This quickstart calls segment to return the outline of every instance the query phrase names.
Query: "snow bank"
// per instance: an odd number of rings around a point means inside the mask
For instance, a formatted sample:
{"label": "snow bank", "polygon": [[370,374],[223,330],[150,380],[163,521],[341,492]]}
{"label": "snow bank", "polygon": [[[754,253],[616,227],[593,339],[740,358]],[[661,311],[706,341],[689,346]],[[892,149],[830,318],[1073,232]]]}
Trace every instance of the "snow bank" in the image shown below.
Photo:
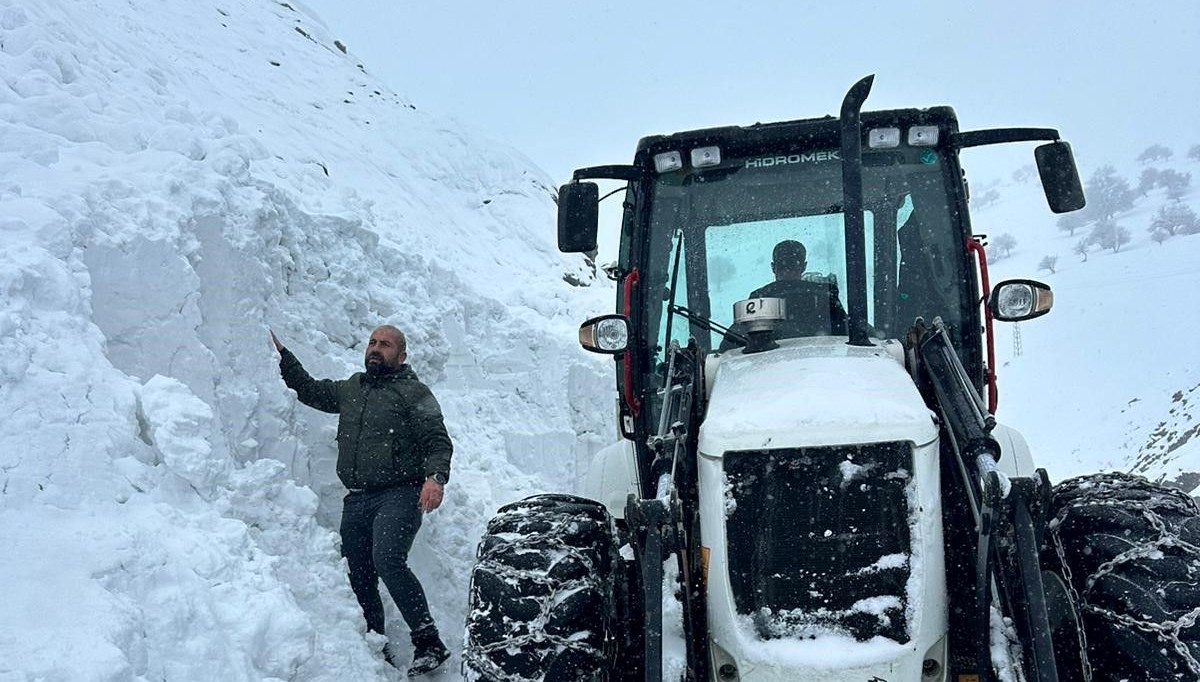
{"label": "snow bank", "polygon": [[[369,77],[316,20],[287,3],[261,0],[53,4],[0,0],[0,157],[0,415],[0,571],[8,595],[0,604],[0,679],[139,680],[364,679],[385,674],[345,578],[333,528],[342,492],[333,474],[333,419],[299,406],[281,383],[266,330],[273,329],[316,376],[344,377],[360,365],[364,340],[374,326],[389,321],[409,333],[411,364],[439,395],[456,448],[454,477],[443,508],[427,520],[414,550],[415,562],[452,649],[460,643],[468,569],[483,524],[496,507],[517,497],[574,482],[575,465],[610,433],[607,366],[573,347],[573,329],[581,318],[608,307],[611,297],[581,258],[561,256],[553,246],[552,182],[516,152],[498,147],[423,113]],[[393,614],[391,635],[405,652],[403,625]],[[569,287],[566,274],[593,286]]]}

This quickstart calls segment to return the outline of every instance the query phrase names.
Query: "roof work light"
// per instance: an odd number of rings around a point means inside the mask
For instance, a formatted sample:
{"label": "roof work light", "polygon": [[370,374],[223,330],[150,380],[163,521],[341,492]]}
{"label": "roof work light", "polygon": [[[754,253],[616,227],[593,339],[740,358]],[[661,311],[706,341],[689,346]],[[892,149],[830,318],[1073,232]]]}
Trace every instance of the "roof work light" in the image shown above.
{"label": "roof work light", "polygon": [[877,128],[871,129],[868,133],[868,146],[873,149],[886,148],[894,148],[899,146],[901,137],[899,128]]}
{"label": "roof work light", "polygon": [[677,151],[672,151],[656,154],[654,157],[656,171],[661,174],[678,170],[683,166],[681,153]]}
{"label": "roof work light", "polygon": [[698,168],[716,166],[720,164],[721,156],[719,147],[715,146],[710,146],[693,149],[691,152],[691,162],[693,167]]}

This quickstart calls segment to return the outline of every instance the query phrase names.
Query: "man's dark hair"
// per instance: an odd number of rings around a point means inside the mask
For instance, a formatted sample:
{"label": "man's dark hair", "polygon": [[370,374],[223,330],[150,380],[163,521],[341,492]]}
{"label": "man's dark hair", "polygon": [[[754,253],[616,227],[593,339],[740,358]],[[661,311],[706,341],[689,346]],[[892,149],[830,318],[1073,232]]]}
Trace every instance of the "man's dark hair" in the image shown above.
{"label": "man's dark hair", "polygon": [[379,325],[378,329],[386,330],[393,334],[397,347],[400,352],[406,352],[406,336],[401,330],[394,326],[389,324]]}
{"label": "man's dark hair", "polygon": [[785,240],[780,242],[773,248],[772,263],[775,269],[802,270],[806,264],[806,248],[801,242],[794,240]]}

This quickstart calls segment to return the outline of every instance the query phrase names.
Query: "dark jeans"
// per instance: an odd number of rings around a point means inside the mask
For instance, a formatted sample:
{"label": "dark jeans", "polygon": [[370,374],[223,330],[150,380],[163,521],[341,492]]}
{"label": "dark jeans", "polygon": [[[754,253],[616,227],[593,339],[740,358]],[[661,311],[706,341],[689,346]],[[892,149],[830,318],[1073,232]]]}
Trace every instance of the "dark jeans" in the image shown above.
{"label": "dark jeans", "polygon": [[376,491],[351,491],[345,496],[340,531],[342,542],[342,554],[348,561],[351,586],[361,606],[369,629],[380,634],[385,634],[384,610],[377,581],[382,579],[405,620],[413,636],[437,636],[423,589],[407,563],[408,554],[421,523],[422,514],[418,507],[420,486],[399,486]]}

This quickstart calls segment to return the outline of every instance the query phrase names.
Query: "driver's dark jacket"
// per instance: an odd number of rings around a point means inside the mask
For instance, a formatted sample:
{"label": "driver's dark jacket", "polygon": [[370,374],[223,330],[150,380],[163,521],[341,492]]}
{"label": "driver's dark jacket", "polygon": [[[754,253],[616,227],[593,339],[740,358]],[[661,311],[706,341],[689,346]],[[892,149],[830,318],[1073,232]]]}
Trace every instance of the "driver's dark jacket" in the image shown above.
{"label": "driver's dark jacket", "polygon": [[280,369],[286,385],[296,391],[301,403],[322,411],[339,414],[337,473],[343,484],[349,489],[380,489],[400,485],[419,484],[435,472],[449,475],[452,447],[437,400],[406,363],[391,374],[372,376],[359,371],[346,380],[318,380],[311,377],[292,353],[284,348],[281,352]]}
{"label": "driver's dark jacket", "polygon": [[752,292],[748,298],[783,298],[786,302],[786,317],[777,330],[777,338],[791,338],[805,336],[842,335],[847,333],[847,315],[839,300],[837,288],[832,283],[804,280],[776,280]]}
{"label": "driver's dark jacket", "polygon": [[[814,336],[845,335],[847,331],[847,315],[839,299],[837,286],[829,282],[800,280],[777,280],[751,292],[748,298],[781,298],[785,300],[786,319],[779,323],[775,331],[775,337],[779,339]],[[742,345],[731,337],[725,337],[719,347],[722,352]],[[746,332],[745,324],[733,324],[730,330],[744,336]]]}

